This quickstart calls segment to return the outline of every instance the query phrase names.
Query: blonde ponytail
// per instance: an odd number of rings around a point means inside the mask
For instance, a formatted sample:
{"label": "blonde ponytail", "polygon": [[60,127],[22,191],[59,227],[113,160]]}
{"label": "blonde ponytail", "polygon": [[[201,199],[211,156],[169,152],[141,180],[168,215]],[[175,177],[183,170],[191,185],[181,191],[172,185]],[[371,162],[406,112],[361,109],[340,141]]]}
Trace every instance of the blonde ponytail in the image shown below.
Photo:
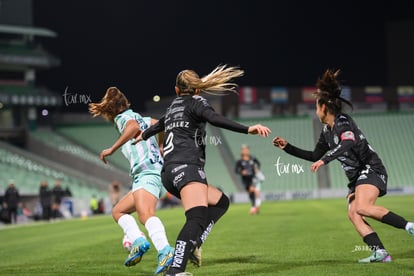
{"label": "blonde ponytail", "polygon": [[198,89],[204,92],[209,94],[218,95],[222,94],[226,92],[230,92],[237,93],[238,84],[229,81],[244,74],[244,71],[239,69],[238,67],[226,67],[226,65],[222,65],[217,67],[210,73],[204,77],[200,78],[197,73],[191,70],[186,70],[182,71],[178,74],[176,82],[176,86],[179,88],[181,93],[187,93],[194,94],[196,89]]}

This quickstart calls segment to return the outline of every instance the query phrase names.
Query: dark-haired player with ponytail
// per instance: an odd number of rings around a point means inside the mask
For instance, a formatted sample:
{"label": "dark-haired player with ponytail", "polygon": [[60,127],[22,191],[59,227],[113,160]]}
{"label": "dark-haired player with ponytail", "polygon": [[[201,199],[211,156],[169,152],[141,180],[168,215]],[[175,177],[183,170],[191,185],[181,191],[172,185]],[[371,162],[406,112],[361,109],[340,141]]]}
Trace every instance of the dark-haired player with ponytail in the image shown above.
{"label": "dark-haired player with ponytail", "polygon": [[186,221],[177,238],[175,249],[174,258],[170,268],[165,275],[192,275],[188,272],[185,272],[187,261],[194,258],[195,252],[202,244],[216,222],[227,210],[229,206],[229,198],[214,186],[209,185],[204,171],[205,159],[205,147],[206,125],[207,121],[212,125],[245,134],[255,134],[267,137],[271,129],[259,124],[251,126],[245,126],[232,121],[215,112],[207,100],[200,95],[201,91],[212,94],[218,94],[226,92],[235,92],[237,85],[230,82],[233,78],[243,75],[243,71],[234,67],[218,66],[209,74],[201,78],[193,70],[183,70],[177,75],[175,90],[177,96],[172,102],[165,114],[157,123],[144,131],[136,138],[136,142],[147,139],[159,132],[165,130],[164,149],[164,165],[161,173],[163,184],[169,192],[181,199],[183,207],[185,211]]}
{"label": "dark-haired player with ponytail", "polygon": [[314,93],[316,97],[316,114],[324,126],[321,132],[320,137],[313,151],[303,150],[292,145],[280,137],[274,137],[273,142],[274,146],[279,147],[289,154],[315,163],[311,164],[311,171],[316,172],[321,166],[326,165],[333,160],[337,159],[341,164],[349,181],[348,205],[348,215],[356,230],[373,253],[369,257],[359,260],[360,263],[381,262],[391,262],[391,257],[384,247],[377,234],[364,218],[369,217],[400,229],[405,229],[410,235],[414,236],[414,223],[413,223],[381,206],[375,205],[376,199],[387,194],[387,172],[381,160],[369,143],[351,116],[342,112],[342,102],[352,107],[351,103],[340,96],[341,92],[340,82],[336,79],[340,71],[327,70],[322,77],[316,83],[318,90]]}
{"label": "dark-haired player with ponytail", "polygon": [[155,274],[159,274],[167,269],[173,260],[173,249],[169,244],[163,223],[155,214],[158,201],[166,192],[161,181],[160,173],[163,161],[159,145],[162,137],[158,137],[159,141],[154,137],[138,145],[133,144],[134,138],[141,132],[157,122],[154,118],[144,117],[130,109],[130,103],[126,96],[116,87],[109,87],[101,101],[89,104],[89,112],[95,117],[100,116],[113,123],[120,135],[111,147],[103,150],[100,155],[100,159],[107,164],[106,158],[121,148],[123,154],[130,163],[130,174],[133,180],[132,189],[112,208],[112,215],[114,219],[123,230],[125,235],[132,241],[132,247],[129,255],[123,264],[127,266],[133,266],[140,262],[143,256],[151,246],[131,214],[136,211],[140,222],[144,225],[158,253],[158,262]]}

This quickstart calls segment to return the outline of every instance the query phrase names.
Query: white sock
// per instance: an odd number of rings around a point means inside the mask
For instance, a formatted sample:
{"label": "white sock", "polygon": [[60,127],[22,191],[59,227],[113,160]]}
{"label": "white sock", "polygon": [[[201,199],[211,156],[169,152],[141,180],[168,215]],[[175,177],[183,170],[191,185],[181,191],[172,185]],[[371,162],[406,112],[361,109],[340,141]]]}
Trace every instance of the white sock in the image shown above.
{"label": "white sock", "polygon": [[140,229],[135,219],[131,215],[127,214],[121,216],[118,221],[119,226],[123,229],[124,232],[131,241],[134,242],[137,238],[141,237],[145,238],[145,236]]}
{"label": "white sock", "polygon": [[405,227],[406,231],[410,230],[408,229],[412,227],[413,227],[414,223],[410,222],[408,222]]}
{"label": "white sock", "polygon": [[261,206],[261,202],[262,202],[260,198],[256,198],[255,203],[256,207],[260,207]]}
{"label": "white sock", "polygon": [[168,239],[167,238],[165,229],[161,221],[158,217],[153,216],[148,219],[145,224],[146,229],[148,230],[148,234],[154,245],[157,250],[158,251],[162,250],[165,246],[169,245]]}

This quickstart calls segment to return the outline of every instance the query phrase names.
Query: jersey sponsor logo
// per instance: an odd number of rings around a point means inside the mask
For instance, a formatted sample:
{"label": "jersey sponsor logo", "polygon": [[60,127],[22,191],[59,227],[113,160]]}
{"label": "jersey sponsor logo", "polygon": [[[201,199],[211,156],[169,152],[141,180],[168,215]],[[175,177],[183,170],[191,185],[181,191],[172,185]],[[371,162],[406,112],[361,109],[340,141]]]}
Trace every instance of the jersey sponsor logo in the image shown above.
{"label": "jersey sponsor logo", "polygon": [[355,136],[353,132],[351,131],[345,131],[347,132],[343,132],[341,135],[341,140],[348,140],[355,141]]}
{"label": "jersey sponsor logo", "polygon": [[181,165],[172,169],[171,172],[171,173],[175,173],[182,169],[186,168],[187,166],[188,168],[188,164],[184,164],[182,165]]}
{"label": "jersey sponsor logo", "polygon": [[184,100],[180,97],[178,98],[176,98],[171,105],[171,106],[176,104],[180,104],[183,103]]}
{"label": "jersey sponsor logo", "polygon": [[341,150],[341,146],[340,143],[337,147],[327,153],[327,156],[331,156],[335,154],[340,148]]}
{"label": "jersey sponsor logo", "polygon": [[185,174],[185,172],[181,172],[181,173],[175,176],[173,180],[173,185],[176,187],[179,182],[182,181],[183,178]]}
{"label": "jersey sponsor logo", "polygon": [[175,120],[179,120],[183,118],[184,112],[179,112],[175,114],[174,113],[173,118]]}
{"label": "jersey sponsor logo", "polygon": [[172,113],[183,112],[185,108],[186,107],[180,106],[178,107],[177,107],[170,109],[170,113]]}

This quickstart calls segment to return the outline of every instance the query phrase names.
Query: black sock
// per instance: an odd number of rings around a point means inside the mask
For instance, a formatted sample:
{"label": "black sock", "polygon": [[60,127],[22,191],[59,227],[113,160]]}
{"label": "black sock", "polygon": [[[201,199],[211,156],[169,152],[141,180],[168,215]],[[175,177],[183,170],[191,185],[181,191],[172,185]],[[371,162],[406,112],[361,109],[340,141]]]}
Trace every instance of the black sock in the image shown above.
{"label": "black sock", "polygon": [[186,222],[184,225],[177,238],[174,255],[173,261],[169,270],[168,269],[168,273],[173,274],[177,273],[184,272],[187,264],[190,253],[194,250],[198,239],[201,235],[202,231],[206,228],[208,211],[208,208],[203,206],[197,206],[186,211]]}
{"label": "black sock", "polygon": [[229,207],[230,202],[228,197],[223,193],[216,205],[209,205],[208,208],[208,216],[209,220],[213,220],[216,223],[224,214],[228,209]]}
{"label": "black sock", "polygon": [[255,192],[249,192],[249,198],[251,202],[253,208],[255,205]]}
{"label": "black sock", "polygon": [[363,241],[367,244],[372,251],[374,251],[380,249],[385,249],[376,232],[373,232],[363,237]]}
{"label": "black sock", "polygon": [[206,228],[203,232],[201,236],[197,241],[197,247],[201,247],[202,243],[204,243],[204,242],[209,234],[211,232],[212,228],[216,223],[225,213],[228,210],[230,201],[229,201],[228,197],[224,194],[223,193],[221,197],[219,200],[216,205],[209,205],[208,208],[208,224]]}
{"label": "black sock", "polygon": [[408,222],[407,220],[406,220],[402,217],[390,211],[386,215],[385,214],[381,220],[381,222],[401,229],[405,229],[405,227]]}

